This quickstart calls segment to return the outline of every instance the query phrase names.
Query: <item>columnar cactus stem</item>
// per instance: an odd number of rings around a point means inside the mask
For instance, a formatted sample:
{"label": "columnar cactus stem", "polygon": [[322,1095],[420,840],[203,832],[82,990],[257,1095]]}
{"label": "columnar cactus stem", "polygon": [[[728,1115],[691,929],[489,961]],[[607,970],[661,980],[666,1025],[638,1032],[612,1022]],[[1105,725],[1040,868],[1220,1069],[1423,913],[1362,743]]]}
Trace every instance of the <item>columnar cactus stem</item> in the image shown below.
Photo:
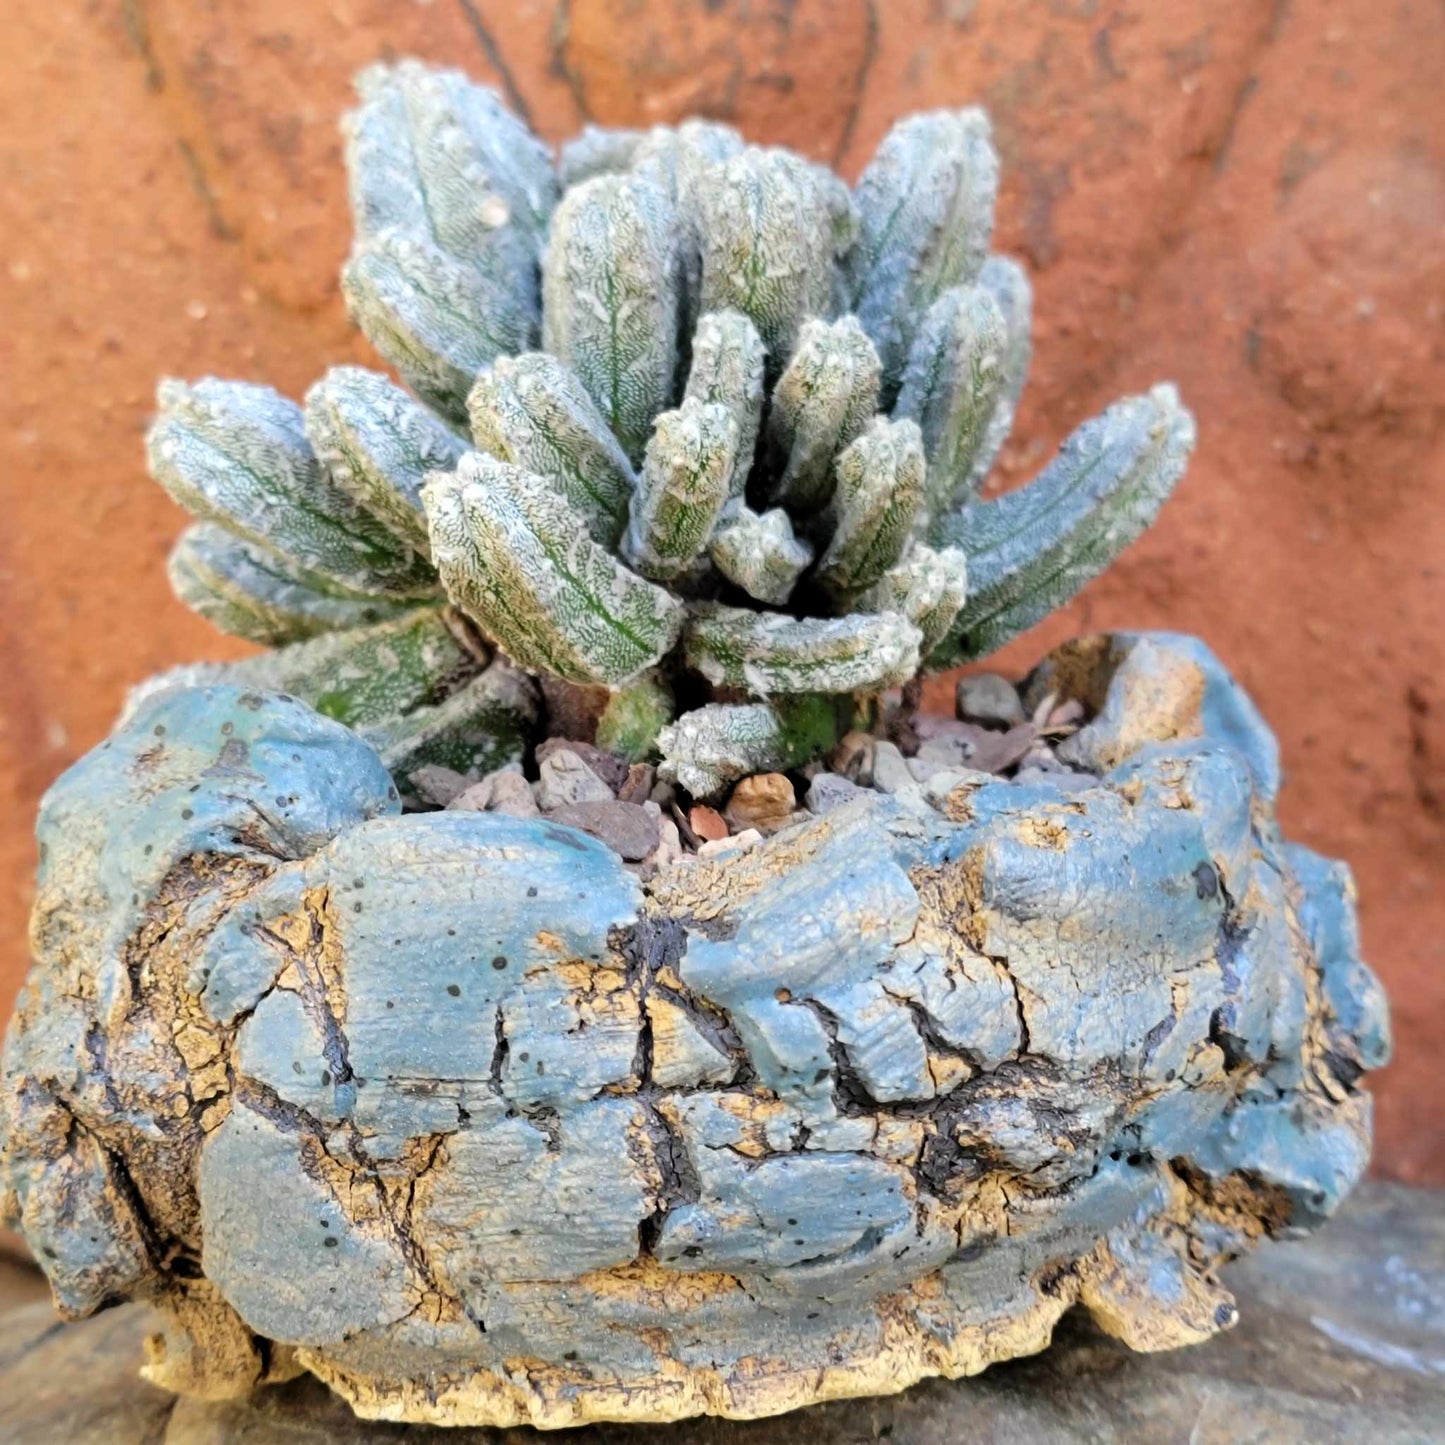
{"label": "columnar cactus stem", "polygon": [[829,693],[878,692],[903,683],[918,669],[920,634],[899,613],[858,614],[836,619],[797,618],[713,604],[696,608],[685,632],[684,645],[688,662],[716,686],[740,687],[762,697],[810,692]]}
{"label": "columnar cactus stem", "polygon": [[740,503],[725,516],[713,535],[708,554],[721,574],[755,600],[779,606],[787,602],[798,580],[813,560],[813,548],[804,540],[796,537],[786,511],[775,507],[760,514]]}
{"label": "columnar cactus stem", "polygon": [[230,665],[227,675],[243,685],[305,697],[320,713],[356,728],[381,724],[436,702],[479,669],[476,646],[441,610],[423,607],[369,626],[330,633]]}
{"label": "columnar cactus stem", "polygon": [[598,176],[567,193],[553,219],[543,270],[543,344],[580,377],[633,463],[640,460],[655,415],[670,403],[676,378],[679,301],[676,267],[678,236],[675,212],[662,190],[646,177],[630,174]]}
{"label": "columnar cactus stem", "polygon": [[832,496],[832,461],[860,434],[877,411],[880,368],[877,352],[855,318],[846,317],[832,324],[811,320],[804,324],[795,350],[774,391],[766,438],[769,466],[777,471],[768,499],[785,507],[795,516],[808,517],[824,509]]}
{"label": "columnar cactus stem", "polygon": [[630,572],[578,528],[576,515],[540,476],[478,454],[469,454],[453,474],[434,474],[425,488],[434,559],[449,595],[523,666],[550,672],[570,682],[619,685],[658,661],[675,640],[682,621],[682,607],[664,591]]}
{"label": "columnar cactus stem", "polygon": [[497,458],[550,480],[559,494],[578,513],[596,542],[615,547],[626,521],[636,478],[631,464],[596,404],[576,376],[554,357],[544,353],[528,353],[515,358],[502,358],[479,376],[467,400],[472,433],[478,447]]}
{"label": "columnar cactus stem", "polygon": [[672,581],[701,555],[729,498],[738,440],[738,428],[728,407],[687,398],[680,409],[659,415],[645,454],[642,470],[632,499],[631,519],[621,547],[624,557],[640,574],[654,581]]}
{"label": "columnar cactus stem", "polygon": [[160,414],[147,436],[147,450],[153,474],[180,505],[303,568],[357,591],[402,597],[421,597],[436,590],[427,564],[335,483],[317,459],[306,436],[302,409],[268,387],[207,379],[194,386],[167,380],[159,389]]}
{"label": "columnar cactus stem", "polygon": [[406,601],[345,593],[294,566],[279,555],[249,543],[216,524],[196,522],[182,533],[168,559],[168,577],[176,597],[225,633],[273,647],[328,632],[366,626],[408,608]]}
{"label": "columnar cactus stem", "polygon": [[703,311],[734,308],[753,320],[766,347],[774,376],[794,349],[804,322],[810,317],[827,316],[833,307],[837,259],[851,240],[853,225],[851,203],[834,176],[788,152],[751,147],[710,171],[700,191]]}
{"label": "columnar cactus stem", "polygon": [[726,406],[738,430],[729,494],[733,499],[742,497],[754,459],[764,400],[765,348],[754,324],[740,312],[728,310],[701,315],[692,338],[690,367],[684,399]]}
{"label": "columnar cactus stem", "polygon": [[1034,482],[997,500],[972,503],[943,518],[937,529],[938,540],[960,547],[968,561],[970,596],[931,662],[941,667],[985,655],[1060,606],[1146,529],[1182,475],[1195,439],[1194,423],[1172,386],[1160,385],[1146,395],[1120,401],[1069,437],[1053,462]]}
{"label": "columnar cactus stem", "polygon": [[921,632],[920,653],[925,659],[930,657],[954,626],[969,590],[969,576],[966,552],[954,546],[937,550],[917,542],[903,561],[882,575],[874,585],[854,599],[854,605],[864,612],[901,613]]}
{"label": "columnar cactus stem", "polygon": [[924,495],[926,469],[922,436],[916,424],[909,420],[892,422],[879,418],[841,453],[836,464],[836,483],[830,509],[832,538],[818,565],[818,581],[842,598],[877,581],[902,555]]}
{"label": "columnar cactus stem", "polygon": [[1004,380],[1003,361],[1008,338],[1003,317],[991,293],[982,286],[950,288],[930,309],[911,350],[894,414],[918,422],[928,459],[928,511],[930,516],[941,514],[966,490],[974,476],[976,460],[987,441],[990,424],[999,404]]}
{"label": "columnar cactus stem", "polygon": [[658,741],[664,758],[659,774],[699,797],[713,797],[725,791],[732,782],[749,774],[791,768],[830,749],[847,727],[849,706],[839,697],[803,695],[750,704],[710,704],[690,712],[662,731]]}
{"label": "columnar cactus stem", "polygon": [[341,288],[351,315],[373,346],[423,400],[455,424],[466,423],[465,399],[476,374],[498,357],[525,349],[535,338],[535,309],[529,295],[508,289],[487,289],[473,273],[426,240],[400,231],[388,231],[358,246],[342,271]]}
{"label": "columnar cactus stem", "polygon": [[988,119],[980,109],[922,113],[901,121],[888,133],[860,180],[857,193],[859,236],[848,263],[855,307],[865,329],[874,340],[883,363],[885,401],[895,396],[915,334],[929,308],[948,288],[971,282],[983,266],[992,226],[999,172]]}
{"label": "columnar cactus stem", "polygon": [[988,257],[979,273],[978,284],[992,295],[1004,321],[1005,342],[1000,361],[1001,376],[996,398],[982,442],[975,451],[969,475],[959,490],[970,497],[978,492],[1012,429],[1016,407],[1026,381],[1031,357],[1032,290],[1026,273],[1018,263],[1010,258],[996,255]]}
{"label": "columnar cactus stem", "polygon": [[499,661],[437,703],[423,705],[404,715],[394,715],[359,730],[400,784],[404,796],[414,796],[411,776],[427,765],[444,767],[460,774],[482,775],[509,765],[520,765],[540,717],[537,685],[525,674]]}
{"label": "columnar cactus stem", "polygon": [[468,448],[466,440],[383,375],[357,367],[336,367],[306,393],[303,425],[312,447],[335,484],[416,552],[429,557],[429,538],[420,485],[429,471],[454,469]]}

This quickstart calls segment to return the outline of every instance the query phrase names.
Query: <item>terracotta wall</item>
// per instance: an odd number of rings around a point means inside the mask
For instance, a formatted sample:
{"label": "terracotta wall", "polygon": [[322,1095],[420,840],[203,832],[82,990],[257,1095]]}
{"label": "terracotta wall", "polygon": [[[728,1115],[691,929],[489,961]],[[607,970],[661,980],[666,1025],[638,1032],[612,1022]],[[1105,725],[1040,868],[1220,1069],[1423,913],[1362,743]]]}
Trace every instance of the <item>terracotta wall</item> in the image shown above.
{"label": "terracotta wall", "polygon": [[326,363],[367,357],[339,306],[333,278],[348,241],[336,125],[354,68],[375,57],[414,51],[498,84],[551,141],[587,120],[639,124],[703,111],[856,172],[892,119],[915,108],[981,100],[991,108],[1006,166],[999,240],[1030,267],[1039,293],[1035,372],[1005,474],[1027,476],[1077,420],[1119,392],[1172,376],[1200,416],[1201,442],[1195,466],[1155,532],[1069,610],[1006,654],[1016,669],[1070,631],[1117,624],[1199,631],[1246,681],[1279,730],[1289,773],[1283,815],[1293,834],[1352,863],[1360,879],[1367,949],[1394,997],[1399,1060],[1378,1085],[1379,1167],[1403,1178],[1445,1180],[1445,1094],[1435,1078],[1445,1027],[1445,583],[1445,433],[1441,429],[1445,23],[1438,0],[567,0],[9,0],[0,112],[0,451],[4,490],[0,545],[0,788],[0,1015],[24,970],[33,806],[49,778],[103,734],[127,683],[165,664],[229,650],[169,598],[161,565],[182,518],[143,476],[139,447],[157,375],[215,372],[271,381],[296,395]]}

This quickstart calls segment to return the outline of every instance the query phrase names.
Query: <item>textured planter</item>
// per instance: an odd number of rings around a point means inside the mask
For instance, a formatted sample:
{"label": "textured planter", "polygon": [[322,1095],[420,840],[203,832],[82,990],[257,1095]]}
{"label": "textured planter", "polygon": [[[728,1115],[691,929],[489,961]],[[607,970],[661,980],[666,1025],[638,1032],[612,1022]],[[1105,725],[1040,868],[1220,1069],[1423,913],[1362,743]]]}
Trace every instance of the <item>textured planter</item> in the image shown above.
{"label": "textured planter", "polygon": [[1098,785],[1067,793],[1047,783],[964,782],[940,807],[871,795],[731,859],[684,859],[642,886],[604,846],[566,827],[484,814],[401,815],[392,779],[363,741],[291,699],[221,686],[160,692],[54,786],[43,805],[35,966],[5,1047],[0,1204],[26,1234],[71,1317],[128,1296],[155,1299],[169,1319],[146,1370],[166,1387],[218,1398],[309,1369],[371,1417],[499,1424],[766,1414],[835,1396],[897,1390],[928,1374],[963,1375],[1042,1347],[1071,1303],[1140,1350],[1197,1342],[1236,1318],[1215,1268],[1264,1237],[1311,1227],[1329,1213],[1365,1168],[1369,1101],[1355,1086],[1389,1051],[1383,997],[1358,955],[1347,870],[1278,838],[1276,746],[1253,707],[1199,642],[1145,633],[1084,639],[1052,655],[1035,683],[1081,701],[1093,719],[1065,746]]}

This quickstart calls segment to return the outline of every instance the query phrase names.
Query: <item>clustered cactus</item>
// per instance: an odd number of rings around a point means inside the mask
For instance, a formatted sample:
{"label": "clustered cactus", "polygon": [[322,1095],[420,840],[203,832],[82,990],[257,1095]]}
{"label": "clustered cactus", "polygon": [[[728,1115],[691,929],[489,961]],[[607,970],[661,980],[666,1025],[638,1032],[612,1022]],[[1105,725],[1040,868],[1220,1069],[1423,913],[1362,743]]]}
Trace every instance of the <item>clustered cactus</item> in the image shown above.
{"label": "clustered cactus", "polygon": [[372,739],[397,775],[426,761],[482,771],[518,757],[541,712],[535,675],[610,690],[598,741],[632,759],[661,753],[661,776],[704,798],[749,773],[804,764],[916,673],[982,657],[1065,601],[1147,527],[1186,466],[1194,425],[1169,385],[1119,402],[1075,433],[1036,481],[992,501],[979,491],[1009,431],[1030,358],[1030,284],[1017,262],[989,253],[998,169],[986,116],[978,109],[917,114],[894,126],[852,192],[835,174],[786,150],[748,145],[730,126],[697,120],[644,132],[589,128],[553,156],[491,92],[456,73],[406,61],[365,71],[346,137],[356,241],[341,282],[353,318],[410,390],[359,366],[332,368],[298,406],[265,386],[212,379],[163,383],[148,446],[153,475],[196,519],[170,558],[176,595],[223,630],[277,648],[231,671],[302,698]]}

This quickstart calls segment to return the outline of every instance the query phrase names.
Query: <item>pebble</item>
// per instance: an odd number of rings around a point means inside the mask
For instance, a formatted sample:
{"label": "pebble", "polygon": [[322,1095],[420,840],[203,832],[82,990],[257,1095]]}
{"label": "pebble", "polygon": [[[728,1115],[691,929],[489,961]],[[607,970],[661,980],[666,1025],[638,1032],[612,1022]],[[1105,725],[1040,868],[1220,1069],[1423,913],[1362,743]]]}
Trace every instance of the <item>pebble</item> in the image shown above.
{"label": "pebble", "polygon": [[535,818],[541,815],[533,787],[518,770],[493,775],[492,788],[486,810],[521,819]]}
{"label": "pebble", "polygon": [[688,815],[688,822],[693,832],[701,842],[716,841],[727,838],[729,831],[727,823],[721,814],[709,806],[699,804],[693,806]]}
{"label": "pebble", "polygon": [[610,792],[615,794],[627,779],[630,769],[629,764],[623,759],[602,750],[589,743],[554,736],[546,740],[537,747],[535,756],[539,767],[547,758],[560,751],[570,752],[579,758],[607,785]]}
{"label": "pebble", "polygon": [[876,740],[872,735],[859,731],[849,731],[838,743],[830,756],[829,763],[833,773],[865,787],[872,785],[873,758]]}
{"label": "pebble", "polygon": [[836,773],[821,773],[813,779],[806,794],[806,804],[810,812],[817,815],[825,814],[863,795],[865,790],[846,777]]}
{"label": "pebble", "polygon": [[467,781],[464,789],[451,798],[445,806],[451,811],[502,811],[497,804],[504,799],[519,799],[524,795],[531,812],[514,816],[537,816],[539,812],[530,787],[523,776],[519,765],[514,764],[489,774],[478,781]]}
{"label": "pebble", "polygon": [[1046,721],[1047,728],[1051,730],[1076,729],[1083,721],[1087,713],[1081,701],[1071,698],[1058,705],[1049,714]]}
{"label": "pebble", "polygon": [[969,762],[977,752],[977,745],[971,738],[954,736],[931,738],[921,742],[913,761],[940,767],[960,766]]}
{"label": "pebble", "polygon": [[957,717],[962,720],[1008,728],[1024,722],[1027,717],[1016,687],[1007,678],[995,673],[978,673],[961,678],[957,685],[955,697]]}
{"label": "pebble", "polygon": [[737,783],[726,806],[724,816],[729,829],[736,834],[752,828],[766,836],[788,824],[798,806],[793,783],[784,775],[776,772],[759,774],[744,778]]}
{"label": "pebble", "polygon": [[874,745],[873,762],[873,785],[876,790],[889,795],[917,791],[917,783],[909,769],[907,761],[894,743],[884,740],[877,740]]}
{"label": "pebble", "polygon": [[660,801],[653,798],[656,785],[656,770],[651,764],[639,763],[629,766],[626,776],[617,793],[619,800],[634,803],[644,803],[651,799],[660,806]]}
{"label": "pebble", "polygon": [[1037,746],[1036,732],[1032,724],[1023,723],[1002,733],[981,729],[976,749],[970,761],[971,767],[992,773],[1000,773],[1020,762]]}
{"label": "pebble", "polygon": [[409,774],[408,779],[418,796],[435,807],[446,808],[458,797],[473,786],[476,780],[452,769],[437,764],[425,764]]}
{"label": "pebble", "polygon": [[934,774],[948,768],[950,764],[929,758],[919,757],[905,759],[905,765],[912,780],[917,783],[924,783]]}
{"label": "pebble", "polygon": [[646,858],[658,848],[661,840],[660,819],[640,805],[622,802],[610,797],[605,801],[584,801],[549,810],[547,814],[549,821],[576,828],[598,839],[627,861],[638,862]]}
{"label": "pebble", "polygon": [[563,747],[551,751],[540,761],[537,801],[543,811],[550,813],[559,808],[587,802],[615,802],[613,790],[576,751]]}
{"label": "pebble", "polygon": [[755,829],[747,829],[735,835],[721,838],[707,840],[699,847],[697,857],[710,858],[744,852],[763,841],[763,835]]}
{"label": "pebble", "polygon": [[656,821],[658,832],[658,844],[643,860],[625,865],[644,883],[650,881],[662,869],[689,855],[685,851],[677,824],[669,817],[664,816],[657,804],[649,801],[641,805],[646,813]]}

